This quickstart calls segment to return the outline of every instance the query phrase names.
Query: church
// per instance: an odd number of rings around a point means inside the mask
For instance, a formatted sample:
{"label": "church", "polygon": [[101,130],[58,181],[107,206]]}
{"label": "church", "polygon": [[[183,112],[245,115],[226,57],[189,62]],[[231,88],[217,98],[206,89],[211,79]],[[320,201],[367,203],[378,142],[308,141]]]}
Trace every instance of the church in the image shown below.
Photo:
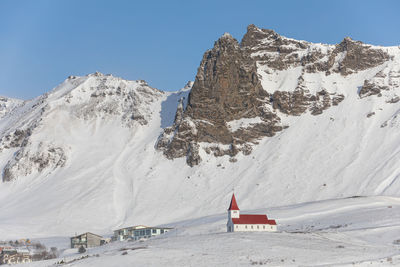
{"label": "church", "polygon": [[268,219],[267,215],[245,214],[241,214],[236,201],[234,193],[233,193],[228,212],[227,232],[236,232],[257,231],[255,232],[262,231],[273,232],[277,231],[277,226],[275,220]]}

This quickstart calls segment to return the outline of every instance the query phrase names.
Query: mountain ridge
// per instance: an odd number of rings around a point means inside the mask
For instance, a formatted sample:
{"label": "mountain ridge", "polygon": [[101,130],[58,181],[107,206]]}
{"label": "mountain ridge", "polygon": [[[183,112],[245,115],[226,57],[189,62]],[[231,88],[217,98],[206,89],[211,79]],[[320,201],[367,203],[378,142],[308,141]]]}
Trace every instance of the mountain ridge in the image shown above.
{"label": "mountain ridge", "polygon": [[[169,158],[181,157],[186,155],[188,164],[192,166],[200,163],[199,149],[202,142],[229,145],[229,149],[221,149],[217,146],[210,146],[206,148],[207,153],[217,156],[230,155],[232,161],[236,161],[235,155],[240,152],[251,154],[252,145],[257,143],[259,139],[266,136],[271,137],[283,129],[278,112],[289,115],[298,116],[310,111],[312,115],[319,115],[332,106],[337,106],[345,97],[344,92],[338,93],[334,87],[337,81],[352,77],[363,76],[364,84],[360,90],[360,96],[379,94],[381,90],[389,90],[390,85],[377,87],[359,72],[379,68],[390,60],[398,60],[399,48],[394,54],[347,37],[337,45],[314,44],[284,37],[271,30],[260,29],[253,25],[249,25],[247,32],[240,43],[227,32],[214,43],[214,48],[205,52],[189,97],[188,105],[180,122],[175,122],[171,129],[167,127],[157,146]],[[234,131],[229,127],[230,121],[253,118],[252,124]],[[397,66],[394,85],[399,84],[399,71]],[[389,102],[399,101],[396,94]],[[283,85],[273,90],[277,83]]]}
{"label": "mountain ridge", "polygon": [[[346,40],[352,53],[334,55],[335,45],[324,46],[274,35],[270,30],[263,31],[250,25],[250,32],[242,46],[233,37],[226,35],[211,49],[205,52],[194,83],[177,92],[165,92],[152,88],[145,81],[128,81],[108,75],[96,73],[81,77],[72,76],[51,92],[19,105],[0,120],[0,165],[3,181],[0,185],[0,234],[14,238],[15,233],[40,236],[64,234],[85,231],[108,231],[122,225],[135,224],[161,224],[219,213],[225,206],[233,189],[241,196],[243,205],[256,209],[302,202],[365,195],[382,195],[397,196],[400,189],[398,135],[400,109],[397,100],[400,93],[400,48],[369,46]],[[361,59],[371,54],[373,58],[366,69],[351,61],[352,55]],[[273,37],[271,43],[257,37],[259,31],[261,37],[268,33]],[[381,49],[383,53],[372,51],[368,49]]]}

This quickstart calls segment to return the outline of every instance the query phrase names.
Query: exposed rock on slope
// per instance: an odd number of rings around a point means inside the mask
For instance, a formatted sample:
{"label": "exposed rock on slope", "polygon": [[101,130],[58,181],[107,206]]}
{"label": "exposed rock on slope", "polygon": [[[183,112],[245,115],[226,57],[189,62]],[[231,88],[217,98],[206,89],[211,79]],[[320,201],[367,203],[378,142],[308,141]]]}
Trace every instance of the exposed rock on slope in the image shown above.
{"label": "exposed rock on slope", "polygon": [[318,92],[314,95],[308,94],[306,90],[299,89],[292,92],[282,91],[276,91],[272,96],[273,104],[273,108],[276,109],[285,114],[298,116],[309,110],[312,115],[318,115],[333,105],[337,105],[344,99],[343,95],[330,94],[324,89]]}
{"label": "exposed rock on slope", "polygon": [[13,99],[0,96],[0,119],[6,115],[12,112],[12,110],[21,105],[22,105],[23,101],[18,99]]}
{"label": "exposed rock on slope", "polygon": [[278,34],[272,30],[264,29],[260,29],[253,25],[249,25],[247,31],[242,40],[241,45],[251,53],[253,58],[260,64],[276,70],[284,70],[293,67],[304,66],[306,72],[312,73],[319,72],[326,72],[327,75],[333,72],[337,72],[343,75],[348,75],[355,72],[375,67],[380,65],[387,61],[390,57],[386,52],[347,37],[340,43],[336,45],[325,45],[321,46],[317,44],[286,38]]}
{"label": "exposed rock on slope", "polygon": [[8,162],[4,168],[3,177],[3,181],[6,182],[13,180],[19,177],[23,177],[28,175],[35,171],[41,173],[43,170],[48,169],[51,171],[64,166],[67,160],[64,150],[60,147],[53,146],[49,144],[45,145],[43,143],[39,143],[38,148],[32,149],[33,148],[27,149],[23,148],[17,151],[12,159]]}
{"label": "exposed rock on slope", "polygon": [[[268,95],[262,88],[258,78],[256,64],[246,52],[242,50],[237,41],[230,34],[224,34],[215,44],[213,49],[205,53],[197,74],[193,87],[190,94],[186,110],[182,112],[182,102],[178,107],[176,119],[173,126],[166,129],[158,142],[157,147],[164,150],[165,155],[169,158],[187,156],[188,164],[192,166],[198,164],[200,160],[197,147],[200,142],[228,145],[232,147],[225,152],[218,153],[218,155],[228,154],[234,156],[240,151],[243,144],[256,141],[261,136],[271,136],[282,129],[279,118],[264,104],[268,103]],[[251,119],[258,117],[259,121],[244,129],[233,131],[228,127],[227,122],[243,119]]]}
{"label": "exposed rock on slope", "polygon": [[[280,114],[299,116],[307,112],[313,115],[319,115],[325,110],[342,102],[346,96],[338,90],[328,90],[336,86],[336,78],[328,78],[336,74],[344,79],[365,70],[369,70],[380,66],[392,59],[386,51],[348,38],[336,45],[324,45],[295,40],[284,37],[271,30],[260,29],[251,24],[240,45],[231,35],[225,34],[216,42],[213,48],[204,54],[192,89],[186,109],[180,104],[177,113],[177,119],[171,127],[167,127],[157,142],[157,148],[163,150],[168,159],[187,156],[188,165],[192,166],[200,162],[201,158],[197,154],[202,149],[207,153],[212,153],[216,156],[228,155],[233,157],[242,150],[246,150],[245,154],[250,153],[251,144],[263,137],[270,137],[282,129]],[[376,94],[385,87],[369,88],[367,80],[359,95]],[[192,161],[193,154],[196,154],[196,161]],[[195,143],[199,149],[193,150]],[[228,146],[223,149],[220,145]]]}
{"label": "exposed rock on slope", "polygon": [[394,93],[393,88],[397,88],[400,87],[400,66],[395,64],[387,64],[388,66],[382,70],[377,73],[370,79],[365,80],[364,83],[359,92],[359,96],[362,98],[375,95],[380,97],[385,93],[386,103],[398,103],[399,96]]}

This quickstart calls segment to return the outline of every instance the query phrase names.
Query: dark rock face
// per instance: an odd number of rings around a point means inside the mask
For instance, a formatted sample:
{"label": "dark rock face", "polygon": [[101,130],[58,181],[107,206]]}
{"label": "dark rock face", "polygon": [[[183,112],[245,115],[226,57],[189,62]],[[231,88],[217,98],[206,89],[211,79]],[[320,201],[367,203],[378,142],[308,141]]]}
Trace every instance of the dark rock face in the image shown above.
{"label": "dark rock face", "polygon": [[333,72],[339,73],[345,76],[355,72],[364,70],[381,65],[390,58],[388,54],[382,50],[373,48],[360,42],[347,37],[340,43],[334,46],[330,46],[325,54],[321,49],[313,47],[313,43],[284,38],[272,30],[260,29],[253,25],[249,25],[246,33],[241,42],[242,47],[252,54],[252,58],[259,62],[259,64],[267,66],[275,70],[283,70],[292,67],[303,66],[307,73],[324,72],[328,75]]}
{"label": "dark rock face", "polygon": [[189,97],[189,101],[186,114],[199,119],[204,119],[216,121],[223,119],[228,121],[240,118],[244,115],[247,117],[253,117],[259,114],[257,110],[260,103],[259,99],[262,88],[258,79],[256,65],[247,54],[243,53],[239,46],[237,41],[228,34],[219,39],[212,50],[205,53],[197,74],[196,79]]}
{"label": "dark rock face", "polygon": [[365,80],[363,85],[359,93],[359,95],[361,98],[369,96],[376,95],[380,94],[382,90],[389,90],[389,87],[384,85],[382,86],[376,84],[368,80]]}
{"label": "dark rock face", "polygon": [[[264,104],[268,101],[268,95],[262,88],[258,78],[256,64],[232,36],[226,34],[215,43],[213,49],[205,53],[197,74],[193,87],[190,94],[186,110],[182,112],[182,104],[179,104],[175,121],[173,126],[166,129],[157,144],[158,148],[164,150],[165,155],[169,158],[188,156],[188,162],[194,162],[188,165],[194,165],[200,161],[189,159],[193,157],[193,142],[217,143],[227,145],[236,143],[241,144],[254,141],[263,136],[273,136],[276,132],[281,130],[280,121],[276,114],[267,109]],[[254,118],[259,116],[263,122],[252,125],[250,129],[243,129],[233,132],[228,128],[226,122],[247,118]],[[223,154],[234,155],[230,152],[224,151]]]}
{"label": "dark rock face", "polygon": [[272,30],[258,28],[254,25],[248,25],[247,31],[242,40],[241,45],[247,52],[252,54],[252,58],[260,64],[265,65],[275,70],[284,70],[291,66],[300,66],[305,64],[305,60],[309,62],[313,62],[324,56],[321,53],[319,56],[317,52],[303,59],[298,54],[294,52],[303,50],[307,48],[307,43],[305,42],[284,38]]}
{"label": "dark rock face", "polygon": [[369,69],[381,65],[389,59],[389,55],[383,51],[379,49],[375,49],[368,45],[366,45],[359,41],[355,41],[348,37],[346,37],[341,43],[336,46],[332,53],[330,57],[330,61],[340,53],[345,53],[343,60],[339,63],[339,67],[335,71],[339,72],[343,75],[353,74],[354,72]]}
{"label": "dark rock face", "polygon": [[[325,76],[335,73],[345,76],[381,65],[391,58],[386,52],[347,38],[337,45],[314,44],[304,41],[299,41],[283,37],[271,30],[260,29],[250,24],[240,44],[230,34],[225,34],[215,43],[213,48],[205,53],[202,60],[185,109],[181,99],[178,107],[174,124],[164,129],[156,145],[158,149],[163,151],[167,158],[186,157],[188,165],[195,166],[201,161],[200,152],[202,148],[208,154],[218,157],[226,155],[230,156],[233,163],[237,160],[236,155],[241,152],[245,155],[251,154],[253,144],[263,137],[271,137],[285,128],[280,124],[279,112],[293,116],[299,116],[307,112],[316,115],[322,114],[324,110],[337,105],[344,100],[344,95],[329,92],[323,87],[311,93],[305,81],[309,73],[321,73]],[[258,68],[262,68],[268,76],[277,72],[300,67],[301,73],[294,89],[282,90],[271,92],[270,88],[262,88]],[[360,92],[360,96],[380,93],[381,88],[370,85],[366,82]],[[231,125],[240,125],[232,128]]]}
{"label": "dark rock face", "polygon": [[272,95],[272,101],[274,109],[278,109],[283,113],[290,115],[299,116],[309,109],[312,115],[317,115],[322,114],[323,110],[327,109],[333,105],[337,105],[344,99],[344,95],[329,94],[326,90],[322,90],[318,92],[314,95],[309,94],[302,89],[298,89],[293,92],[277,91]]}

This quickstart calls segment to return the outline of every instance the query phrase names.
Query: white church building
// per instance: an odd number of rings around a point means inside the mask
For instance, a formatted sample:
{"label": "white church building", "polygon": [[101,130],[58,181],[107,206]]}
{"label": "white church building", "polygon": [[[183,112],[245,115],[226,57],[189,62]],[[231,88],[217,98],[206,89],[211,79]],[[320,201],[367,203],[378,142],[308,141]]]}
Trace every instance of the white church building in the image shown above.
{"label": "white church building", "polygon": [[227,232],[235,232],[258,231],[263,231],[272,232],[277,231],[277,225],[275,220],[268,219],[267,215],[247,214],[241,214],[236,201],[234,193],[233,193],[228,212]]}

